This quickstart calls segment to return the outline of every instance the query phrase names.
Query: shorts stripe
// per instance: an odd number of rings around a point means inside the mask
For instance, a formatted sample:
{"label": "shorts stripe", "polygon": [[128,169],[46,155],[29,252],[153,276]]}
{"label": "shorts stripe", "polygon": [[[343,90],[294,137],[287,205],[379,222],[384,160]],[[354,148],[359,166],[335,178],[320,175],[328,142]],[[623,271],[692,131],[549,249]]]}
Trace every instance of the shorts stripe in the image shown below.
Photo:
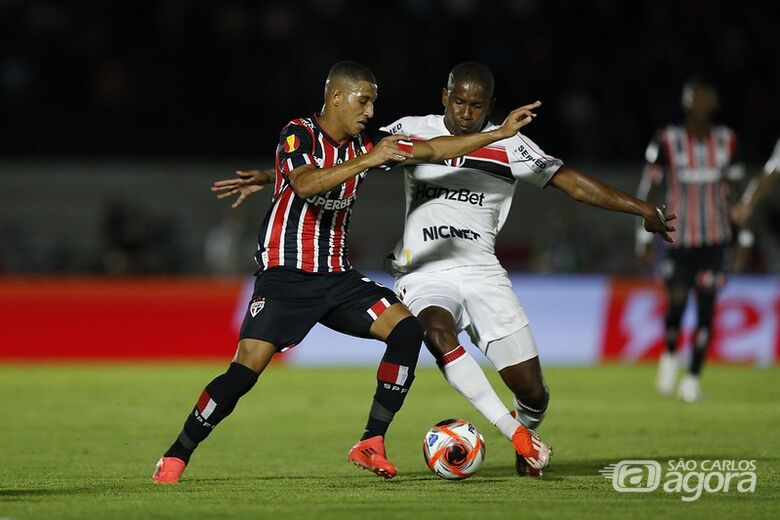
{"label": "shorts stripe", "polygon": [[374,320],[378,319],[391,305],[389,301],[385,298],[382,298],[375,303],[366,311],[372,318]]}

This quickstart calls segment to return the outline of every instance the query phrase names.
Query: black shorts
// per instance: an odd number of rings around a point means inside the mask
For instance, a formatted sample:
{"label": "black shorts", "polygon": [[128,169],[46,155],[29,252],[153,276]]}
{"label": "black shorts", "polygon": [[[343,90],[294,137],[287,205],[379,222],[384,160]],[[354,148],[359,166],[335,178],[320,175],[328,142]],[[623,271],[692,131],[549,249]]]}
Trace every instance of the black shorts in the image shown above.
{"label": "black shorts", "polygon": [[353,336],[369,338],[371,325],[386,309],[399,301],[393,291],[371,280],[356,270],[338,273],[317,274],[281,267],[274,267],[259,274],[255,283],[255,290],[246,312],[240,333],[240,339],[251,338],[270,342],[280,351],[293,347],[301,341],[315,324],[319,322],[334,330]]}
{"label": "black shorts", "polygon": [[691,287],[695,285],[701,287],[721,287],[725,282],[725,245],[714,245],[689,248],[669,248],[668,253],[667,264],[664,270],[665,279],[669,286],[681,286]]}

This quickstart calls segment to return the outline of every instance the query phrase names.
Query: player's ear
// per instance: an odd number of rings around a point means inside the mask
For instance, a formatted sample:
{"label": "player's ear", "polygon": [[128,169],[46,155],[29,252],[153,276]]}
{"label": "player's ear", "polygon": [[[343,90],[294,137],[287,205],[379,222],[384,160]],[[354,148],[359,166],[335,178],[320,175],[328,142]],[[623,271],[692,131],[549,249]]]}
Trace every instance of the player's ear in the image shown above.
{"label": "player's ear", "polygon": [[331,102],[334,107],[340,106],[339,105],[343,96],[342,90],[339,88],[334,88],[331,92]]}
{"label": "player's ear", "polygon": [[490,101],[489,106],[487,112],[486,117],[488,117],[493,113],[495,106],[496,102],[496,98],[494,98]]}
{"label": "player's ear", "polygon": [[442,103],[443,107],[447,108],[449,93],[446,87],[442,89]]}

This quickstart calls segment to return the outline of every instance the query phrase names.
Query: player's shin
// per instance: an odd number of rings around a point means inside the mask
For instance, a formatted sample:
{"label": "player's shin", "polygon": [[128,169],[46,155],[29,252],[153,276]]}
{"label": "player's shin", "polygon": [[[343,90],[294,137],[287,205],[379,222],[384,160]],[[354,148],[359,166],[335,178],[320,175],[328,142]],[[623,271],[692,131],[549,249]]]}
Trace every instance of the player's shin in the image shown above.
{"label": "player's shin", "polygon": [[477,409],[486,419],[496,426],[507,439],[511,440],[514,433],[520,424],[510,413],[501,401],[490,384],[481,368],[462,346],[458,347],[446,354],[437,362],[447,381]]}
{"label": "player's shin", "polygon": [[218,423],[232,412],[240,398],[244,395],[254,386],[258,379],[258,374],[241,364],[233,362],[227,371],[216,378],[208,384],[201,394],[192,412],[185,421],[183,429],[176,440],[165,454],[166,457],[176,457],[187,463],[196,446],[207,437]]}
{"label": "player's shin", "polygon": [[363,440],[379,435],[384,436],[394,416],[401,408],[414,379],[414,373],[418,359],[423,337],[423,329],[416,318],[410,316],[398,322],[386,339],[387,347],[377,373],[377,385],[365,430],[361,438]]}
{"label": "player's shin", "polygon": [[698,289],[697,292],[697,319],[698,325],[694,340],[692,357],[689,371],[692,375],[697,376],[701,373],[711,338],[711,333],[716,295],[715,291]]}

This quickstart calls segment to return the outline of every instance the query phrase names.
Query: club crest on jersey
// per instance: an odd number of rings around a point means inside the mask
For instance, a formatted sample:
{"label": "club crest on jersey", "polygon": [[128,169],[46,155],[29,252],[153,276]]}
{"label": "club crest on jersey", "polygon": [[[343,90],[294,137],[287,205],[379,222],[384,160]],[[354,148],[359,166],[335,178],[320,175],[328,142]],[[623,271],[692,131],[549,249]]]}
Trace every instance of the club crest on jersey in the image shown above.
{"label": "club crest on jersey", "polygon": [[257,297],[252,300],[249,308],[251,316],[254,318],[264,308],[265,304],[265,297]]}
{"label": "club crest on jersey", "polygon": [[461,156],[463,157],[459,157],[445,160],[444,163],[446,166],[455,167],[460,167],[464,165],[466,158],[465,156]]}
{"label": "club crest on jersey", "polygon": [[295,134],[291,134],[286,138],[284,148],[284,153],[290,153],[296,150],[300,144],[300,140]]}

